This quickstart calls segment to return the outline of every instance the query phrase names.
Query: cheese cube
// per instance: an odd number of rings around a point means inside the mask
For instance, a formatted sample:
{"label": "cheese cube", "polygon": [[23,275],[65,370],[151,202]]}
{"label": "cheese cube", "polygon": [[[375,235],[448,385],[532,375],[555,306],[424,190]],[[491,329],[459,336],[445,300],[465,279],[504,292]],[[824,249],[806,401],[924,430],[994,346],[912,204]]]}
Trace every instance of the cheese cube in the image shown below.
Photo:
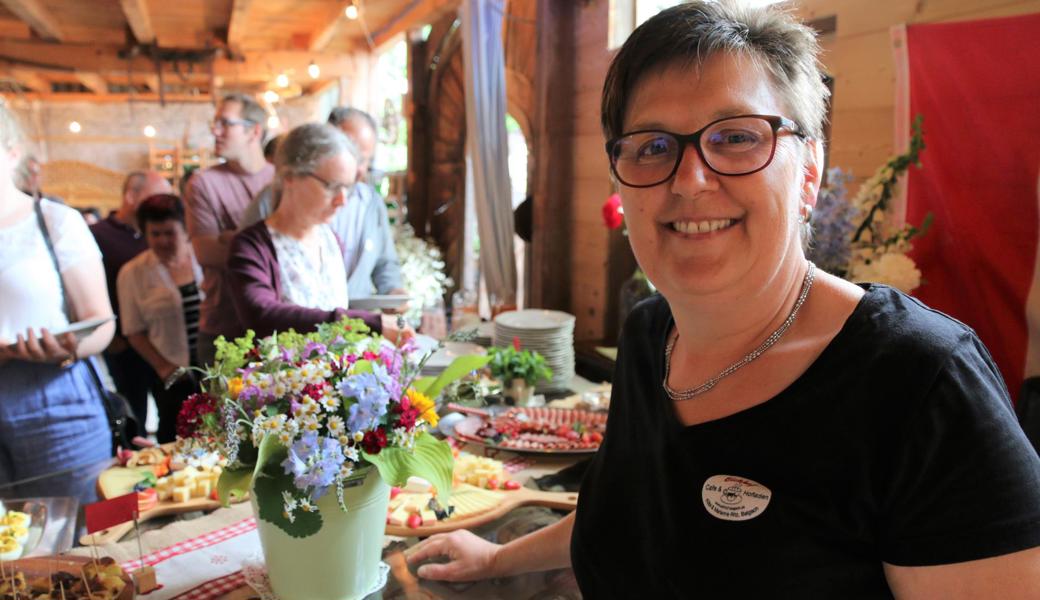
{"label": "cheese cube", "polygon": [[184,486],[173,487],[172,494],[172,500],[175,502],[186,502],[190,500],[192,491],[190,487]]}
{"label": "cheese cube", "polygon": [[408,518],[411,513],[404,507],[399,507],[399,508],[391,512],[388,517],[387,522],[392,525],[405,526]]}
{"label": "cheese cube", "polygon": [[212,488],[212,482],[208,479],[197,479],[193,488],[193,497],[206,498],[210,495]]}
{"label": "cheese cube", "polygon": [[436,523],[438,519],[436,515],[433,511],[428,509],[424,509],[419,513],[422,519],[423,525],[430,525]]}

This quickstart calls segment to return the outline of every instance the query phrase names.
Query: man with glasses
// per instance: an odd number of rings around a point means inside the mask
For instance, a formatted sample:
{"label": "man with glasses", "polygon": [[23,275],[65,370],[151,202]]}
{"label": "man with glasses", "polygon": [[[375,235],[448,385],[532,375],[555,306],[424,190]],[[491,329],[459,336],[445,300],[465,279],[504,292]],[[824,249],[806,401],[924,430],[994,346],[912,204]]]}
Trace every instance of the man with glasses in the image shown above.
{"label": "man with glasses", "polygon": [[225,268],[230,240],[242,226],[242,213],[254,198],[273,179],[274,167],[266,161],[262,151],[267,113],[252,97],[242,94],[231,94],[224,97],[211,124],[211,129],[215,139],[215,153],[226,162],[193,174],[185,191],[189,233],[197,259],[204,269],[203,290],[205,297],[201,306],[198,345],[198,358],[201,364],[212,364],[214,357],[213,341],[218,336],[232,337],[242,333],[227,285]]}
{"label": "man with glasses", "polygon": [[[385,203],[370,182],[369,176],[377,142],[377,123],[368,113],[352,107],[336,107],[330,114],[328,122],[343,131],[357,147],[360,153],[357,181],[346,204],[338,210],[330,226],[340,242],[347,274],[350,298],[355,299],[380,294],[405,294],[391,228]],[[269,193],[263,193],[246,209],[243,219],[244,227],[268,217],[276,208]]]}

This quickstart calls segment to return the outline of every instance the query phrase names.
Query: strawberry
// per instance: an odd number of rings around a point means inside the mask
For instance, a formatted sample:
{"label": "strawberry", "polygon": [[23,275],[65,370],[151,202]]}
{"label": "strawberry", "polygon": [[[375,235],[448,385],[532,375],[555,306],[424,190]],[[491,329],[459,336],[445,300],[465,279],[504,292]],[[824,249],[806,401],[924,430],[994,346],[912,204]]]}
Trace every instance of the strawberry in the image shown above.
{"label": "strawberry", "polygon": [[421,516],[417,513],[413,513],[408,516],[406,523],[408,528],[419,528],[422,524],[422,520]]}

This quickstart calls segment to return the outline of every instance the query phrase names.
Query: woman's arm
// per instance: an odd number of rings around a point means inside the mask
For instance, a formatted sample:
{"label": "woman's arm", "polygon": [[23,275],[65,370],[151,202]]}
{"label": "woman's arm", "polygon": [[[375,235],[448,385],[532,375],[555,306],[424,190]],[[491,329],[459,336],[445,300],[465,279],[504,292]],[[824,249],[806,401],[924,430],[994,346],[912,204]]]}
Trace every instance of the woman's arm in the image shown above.
{"label": "woman's arm", "polygon": [[461,581],[510,576],[528,572],[570,567],[570,541],[575,519],[573,511],[556,523],[512,541],[504,546],[491,543],[466,530],[461,530],[433,536],[405,552],[411,565],[430,558],[445,556],[451,561],[443,564],[427,564],[420,567],[417,572],[422,578]]}
{"label": "woman's arm", "polygon": [[893,594],[899,599],[940,598],[947,600],[998,598],[1002,600],[1033,600],[1040,597],[1040,547],[995,557],[952,564],[922,567],[904,567],[885,564],[884,571]]}
{"label": "woman's arm", "polygon": [[155,347],[148,338],[147,333],[134,333],[126,336],[132,348],[141,355],[155,371],[159,377],[161,381],[164,381],[179,367],[166,359]]}

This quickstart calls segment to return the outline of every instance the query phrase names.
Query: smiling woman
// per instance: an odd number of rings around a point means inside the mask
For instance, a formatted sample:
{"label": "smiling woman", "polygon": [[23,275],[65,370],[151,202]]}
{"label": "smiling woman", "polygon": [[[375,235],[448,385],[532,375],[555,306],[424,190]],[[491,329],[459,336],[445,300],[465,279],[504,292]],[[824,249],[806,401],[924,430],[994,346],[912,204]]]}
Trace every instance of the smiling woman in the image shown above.
{"label": "smiling woman", "polygon": [[621,336],[606,438],[585,475],[577,511],[553,526],[500,547],[461,533],[432,538],[413,553],[412,561],[445,553],[452,562],[421,567],[421,576],[452,579],[502,575],[571,564],[586,598],[746,596],[828,598],[942,597],[1040,597],[1040,462],[1017,425],[1000,375],[973,331],[891,288],[874,284],[854,285],[815,268],[804,256],[805,225],[820,186],[825,95],[813,31],[782,11],[755,9],[732,2],[688,2],[662,12],[635,30],[613,60],[603,88],[602,122],[613,176],[617,180],[631,244],[640,266],[661,293],[633,310]]}

